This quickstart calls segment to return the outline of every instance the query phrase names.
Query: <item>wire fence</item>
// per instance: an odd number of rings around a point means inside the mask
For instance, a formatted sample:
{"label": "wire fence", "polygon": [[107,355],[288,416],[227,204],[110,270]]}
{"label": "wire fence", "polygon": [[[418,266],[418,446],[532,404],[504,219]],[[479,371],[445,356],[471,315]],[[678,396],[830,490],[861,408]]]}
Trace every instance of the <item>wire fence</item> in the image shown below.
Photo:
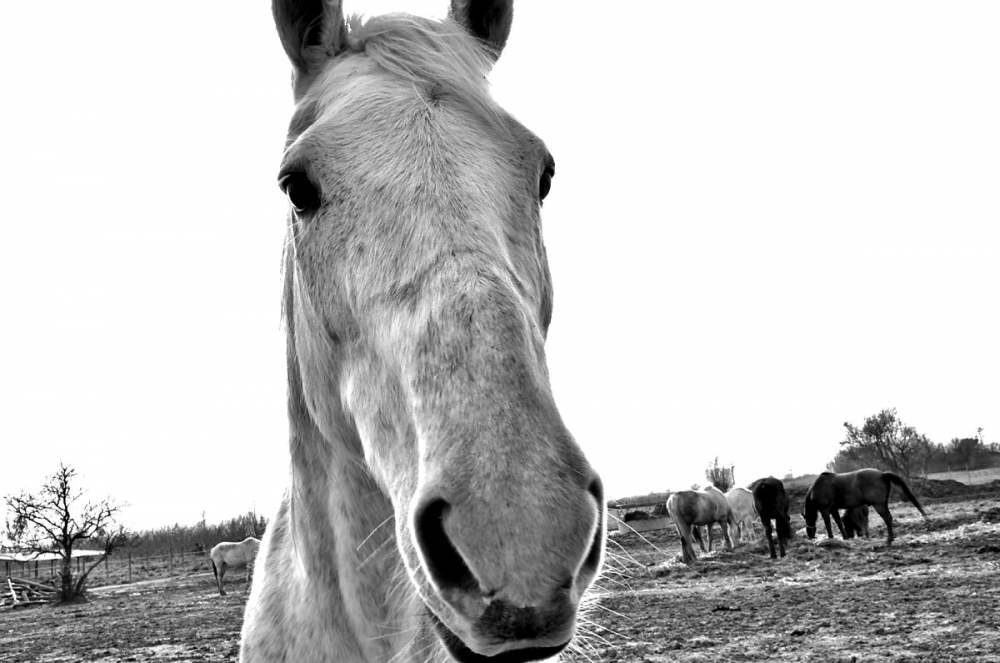
{"label": "wire fence", "polygon": [[[105,585],[126,584],[138,581],[207,572],[211,570],[211,563],[206,552],[196,552],[170,549],[168,553],[156,555],[119,550],[104,559],[90,573],[87,584],[92,587]],[[4,559],[0,562],[5,576],[45,582],[59,575],[63,560],[56,558],[48,557],[44,559]],[[74,555],[72,560],[74,576],[78,577],[98,561],[100,554],[92,555],[83,554]]]}

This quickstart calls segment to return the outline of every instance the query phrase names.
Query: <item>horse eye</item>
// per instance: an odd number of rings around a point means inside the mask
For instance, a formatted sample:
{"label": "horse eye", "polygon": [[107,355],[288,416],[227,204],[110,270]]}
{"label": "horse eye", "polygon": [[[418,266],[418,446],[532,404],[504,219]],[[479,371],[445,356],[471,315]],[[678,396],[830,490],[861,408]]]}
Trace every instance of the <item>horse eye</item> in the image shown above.
{"label": "horse eye", "polygon": [[551,165],[547,165],[541,176],[539,183],[539,199],[544,200],[550,191],[552,179],[554,175],[554,166],[550,164]]}
{"label": "horse eye", "polygon": [[285,194],[296,213],[303,213],[311,211],[317,208],[320,202],[319,192],[304,172],[292,172],[282,177],[279,181],[279,185]]}

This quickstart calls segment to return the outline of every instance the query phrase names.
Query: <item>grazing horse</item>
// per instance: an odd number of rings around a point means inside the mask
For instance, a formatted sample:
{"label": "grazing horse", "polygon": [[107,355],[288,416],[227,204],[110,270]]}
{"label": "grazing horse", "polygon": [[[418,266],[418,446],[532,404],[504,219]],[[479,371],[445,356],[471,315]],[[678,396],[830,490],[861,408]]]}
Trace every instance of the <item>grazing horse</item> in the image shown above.
{"label": "grazing horse", "polygon": [[772,521],[777,532],[778,544],[781,557],[785,556],[786,545],[791,536],[791,532],[789,512],[790,504],[783,483],[774,477],[767,477],[754,481],[750,486],[750,490],[753,496],[755,509],[761,521],[768,544],[770,556],[773,560],[777,558],[772,527]]}
{"label": "grazing horse", "polygon": [[228,568],[247,568],[247,581],[250,577],[250,570],[257,555],[261,542],[253,537],[249,537],[241,542],[222,542],[213,547],[210,552],[210,558],[220,595],[226,595],[223,585],[223,579]]}
{"label": "grazing horse", "polygon": [[751,541],[756,541],[754,523],[758,516],[755,508],[753,494],[746,488],[738,487],[732,489],[725,494],[726,499],[732,509],[738,525],[738,530],[736,543],[741,542],[744,538]]}
{"label": "grazing horse", "polygon": [[859,536],[869,537],[869,508],[867,504],[849,509],[845,509],[842,518],[844,529],[844,539],[849,539],[855,536]]}
{"label": "grazing horse", "polygon": [[736,530],[737,524],[732,510],[723,493],[713,486],[709,486],[705,489],[698,491],[689,490],[673,492],[667,500],[667,510],[681,539],[682,557],[685,563],[693,562],[696,558],[693,546],[693,539],[697,538],[703,553],[705,548],[697,527],[704,525],[708,527],[709,552],[712,544],[712,524],[719,523],[727,550],[733,550],[732,531]]}
{"label": "grazing horse", "polygon": [[843,537],[847,538],[842,520],[837,510],[869,505],[881,516],[887,527],[887,545],[891,545],[894,538],[892,519],[888,506],[892,484],[899,486],[908,500],[914,505],[926,520],[927,514],[904,480],[896,474],[869,468],[845,473],[824,472],[818,476],[807,493],[805,500],[806,535],[811,539],[815,537],[817,513],[822,515],[829,539],[833,537],[830,521],[831,513]]}
{"label": "grazing horse", "polygon": [[287,491],[265,535],[242,630],[241,658],[244,663],[263,661],[531,661],[555,657],[574,637],[581,598],[598,574],[604,551],[605,503],[601,481],[561,419],[551,388],[544,349],[554,301],[540,225],[541,205],[551,186],[555,163],[542,141],[500,107],[489,95],[486,76],[507,41],[513,14],[511,1],[452,0],[448,18],[439,21],[398,14],[346,21],[337,0],[273,0],[272,8],[280,40],[293,68],[294,109],[278,180],[289,202],[283,307],[287,346],[290,470]]}

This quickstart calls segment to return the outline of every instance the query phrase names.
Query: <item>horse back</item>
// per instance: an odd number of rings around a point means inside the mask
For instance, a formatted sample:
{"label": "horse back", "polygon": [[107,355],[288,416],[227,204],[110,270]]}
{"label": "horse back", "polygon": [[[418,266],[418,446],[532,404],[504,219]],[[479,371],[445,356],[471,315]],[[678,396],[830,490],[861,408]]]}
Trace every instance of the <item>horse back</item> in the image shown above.
{"label": "horse back", "polygon": [[821,508],[851,509],[866,505],[885,504],[891,484],[883,471],[869,468],[836,474],[825,471],[817,478],[806,497],[812,499]]}

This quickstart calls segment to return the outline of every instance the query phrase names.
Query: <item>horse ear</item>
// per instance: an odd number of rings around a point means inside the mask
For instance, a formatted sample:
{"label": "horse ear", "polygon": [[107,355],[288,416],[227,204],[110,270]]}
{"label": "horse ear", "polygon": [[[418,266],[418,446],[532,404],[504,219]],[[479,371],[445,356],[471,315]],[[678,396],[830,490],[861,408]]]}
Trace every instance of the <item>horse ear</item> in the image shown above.
{"label": "horse ear", "polygon": [[297,80],[314,75],[321,69],[326,60],[340,52],[346,43],[346,26],[340,0],[272,0],[272,11],[281,43],[294,68]]}
{"label": "horse ear", "polygon": [[498,58],[506,43],[510,33],[513,15],[513,0],[451,0],[449,16],[486,44],[494,55],[494,59]]}

